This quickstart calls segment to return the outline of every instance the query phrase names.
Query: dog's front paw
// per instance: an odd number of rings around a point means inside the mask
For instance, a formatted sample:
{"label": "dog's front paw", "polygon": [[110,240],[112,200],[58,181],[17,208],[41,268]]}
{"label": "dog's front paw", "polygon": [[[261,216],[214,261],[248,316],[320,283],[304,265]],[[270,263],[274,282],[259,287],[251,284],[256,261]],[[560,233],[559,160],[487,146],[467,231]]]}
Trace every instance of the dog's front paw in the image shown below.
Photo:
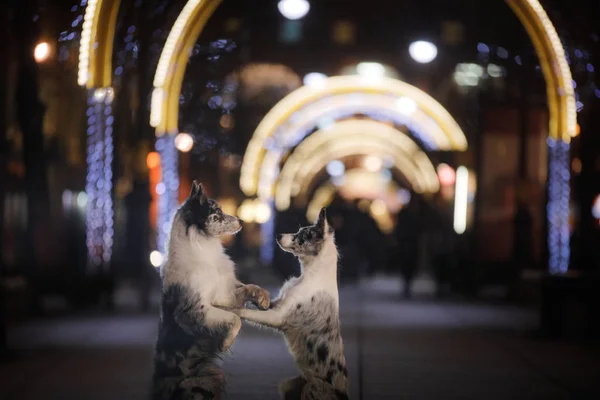
{"label": "dog's front paw", "polygon": [[248,285],[247,287],[249,296],[251,301],[255,303],[260,309],[265,310],[269,309],[270,303],[270,296],[268,292],[262,288],[258,286],[254,285]]}

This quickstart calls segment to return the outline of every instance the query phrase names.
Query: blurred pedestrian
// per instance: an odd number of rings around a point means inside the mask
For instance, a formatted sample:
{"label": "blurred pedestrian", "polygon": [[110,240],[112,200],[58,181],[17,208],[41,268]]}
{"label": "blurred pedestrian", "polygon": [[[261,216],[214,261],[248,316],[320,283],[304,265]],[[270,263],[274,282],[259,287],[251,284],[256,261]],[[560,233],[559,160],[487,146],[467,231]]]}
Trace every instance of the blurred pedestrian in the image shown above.
{"label": "blurred pedestrian", "polygon": [[419,201],[417,197],[413,194],[408,204],[399,212],[394,232],[397,245],[396,250],[396,261],[404,282],[403,295],[406,298],[411,298],[412,294],[412,286],[414,278],[418,269],[421,229],[421,223]]}

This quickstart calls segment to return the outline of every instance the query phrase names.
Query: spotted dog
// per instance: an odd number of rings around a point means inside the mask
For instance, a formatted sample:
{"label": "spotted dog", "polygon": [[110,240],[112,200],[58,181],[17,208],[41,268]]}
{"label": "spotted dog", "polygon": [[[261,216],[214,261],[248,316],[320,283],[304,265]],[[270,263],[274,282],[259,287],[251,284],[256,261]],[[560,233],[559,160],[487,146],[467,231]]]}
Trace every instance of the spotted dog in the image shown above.
{"label": "spotted dog", "polygon": [[282,399],[322,400],[331,399],[348,399],[347,381],[348,373],[343,348],[339,317],[339,302],[337,280],[337,268],[338,254],[334,241],[334,234],[326,220],[325,209],[322,209],[314,225],[301,228],[297,233],[278,235],[277,242],[282,249],[297,256],[300,262],[302,274],[298,277],[288,280],[282,287],[278,296],[271,304],[271,309],[264,311],[245,309],[235,310],[242,318],[260,325],[273,328],[283,333],[290,351],[301,373],[299,377],[282,382],[278,388]]}
{"label": "spotted dog", "polygon": [[248,301],[252,301],[261,308],[268,309],[270,301],[268,293],[256,285],[245,285],[236,280],[233,261],[225,254],[219,236],[237,233],[241,228],[241,223],[236,217],[223,213],[218,203],[205,197],[203,186],[194,180],[190,195],[175,214],[167,247],[166,260],[161,270],[162,286],[162,297],[158,336],[155,349],[152,399],[211,399],[219,397],[224,388],[224,376],[219,364],[220,357],[233,343],[241,327],[241,321],[238,315],[212,306],[218,303],[240,308]]}

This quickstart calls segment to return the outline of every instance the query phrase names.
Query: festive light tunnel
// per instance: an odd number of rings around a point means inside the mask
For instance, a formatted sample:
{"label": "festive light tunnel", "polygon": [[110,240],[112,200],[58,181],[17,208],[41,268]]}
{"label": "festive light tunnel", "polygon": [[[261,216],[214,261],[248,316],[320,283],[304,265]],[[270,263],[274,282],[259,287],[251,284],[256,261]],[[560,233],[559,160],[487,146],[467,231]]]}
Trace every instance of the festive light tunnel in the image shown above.
{"label": "festive light tunnel", "polygon": [[[412,139],[402,132],[388,125],[376,121],[366,120],[345,120],[317,131],[301,142],[289,156],[278,174],[279,165],[270,165],[266,160],[262,167],[266,170],[260,174],[266,177],[259,189],[260,198],[268,200],[274,192],[276,209],[283,210],[288,208],[292,197],[304,192],[307,184],[314,175],[324,168],[324,164],[334,159],[351,155],[353,151],[357,154],[370,155],[369,151],[389,158],[395,167],[403,173],[417,192],[435,192],[440,188],[435,168],[427,156]],[[278,176],[277,186],[274,182]]]}
{"label": "festive light tunnel", "polygon": [[[255,195],[257,188],[257,179],[260,166],[267,150],[266,142],[270,139],[277,138],[276,133],[278,129],[294,132],[287,127],[296,123],[301,124],[307,120],[300,111],[304,107],[322,99],[327,102],[329,96],[371,93],[393,96],[395,101],[387,102],[395,105],[395,114],[400,115],[408,119],[418,111],[428,116],[440,129],[419,129],[419,132],[425,136],[440,132],[439,136],[430,138],[436,150],[453,150],[462,151],[467,149],[467,140],[462,130],[446,109],[426,93],[415,87],[399,80],[383,77],[375,80],[365,79],[360,76],[340,76],[327,78],[319,88],[304,86],[289,94],[272,108],[263,119],[256,129],[247,147],[241,171],[240,186],[247,195]],[[353,102],[342,101],[334,104],[341,108]]]}
{"label": "festive light tunnel", "polygon": [[[549,151],[548,240],[551,273],[565,273],[568,268],[570,248],[568,237],[569,218],[570,174],[568,155],[570,139],[575,135],[577,122],[575,97],[571,74],[562,44],[555,29],[546,12],[538,0],[505,0],[525,28],[537,53],[546,83],[550,118],[548,147]],[[155,127],[157,136],[173,135],[178,132],[177,122],[181,87],[190,52],[205,24],[222,0],[188,0],[177,18],[164,46],[155,75],[150,124]],[[112,50],[116,17],[119,6],[119,0],[89,0],[86,7],[79,58],[78,83],[90,89],[109,89],[112,69]],[[250,182],[255,182],[256,171],[245,169],[242,173],[242,189],[249,194],[256,191]],[[258,157],[264,153],[264,138],[261,133],[251,143],[249,150]],[[161,177],[168,188],[178,187],[178,176]],[[88,225],[101,210],[92,205],[88,207]],[[165,148],[174,144],[168,142],[163,150],[168,155],[174,154],[175,159],[168,162],[170,168],[176,165],[177,153]],[[172,211],[162,207],[160,220],[167,224]],[[94,157],[88,157],[88,174],[96,173]],[[95,126],[96,118],[88,119],[89,126]],[[88,249],[93,250],[92,241],[88,237]],[[261,165],[255,159],[250,165]],[[107,155],[109,146],[102,151]],[[113,158],[110,153],[108,166]],[[170,199],[165,204],[172,206]],[[462,144],[455,142],[459,149]],[[88,184],[92,178],[88,176]],[[177,182],[169,182],[170,178]]]}

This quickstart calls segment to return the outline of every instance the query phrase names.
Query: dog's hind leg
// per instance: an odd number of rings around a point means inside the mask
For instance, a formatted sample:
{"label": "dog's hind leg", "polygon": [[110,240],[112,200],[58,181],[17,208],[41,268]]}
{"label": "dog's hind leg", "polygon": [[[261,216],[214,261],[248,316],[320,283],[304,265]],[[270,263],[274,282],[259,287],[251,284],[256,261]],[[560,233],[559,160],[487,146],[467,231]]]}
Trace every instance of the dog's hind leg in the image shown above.
{"label": "dog's hind leg", "polygon": [[342,398],[340,396],[331,385],[321,380],[316,379],[314,380],[307,381],[302,390],[300,400],[339,400]]}
{"label": "dog's hind leg", "polygon": [[190,398],[195,399],[216,399],[223,390],[224,384],[222,376],[211,375],[213,376],[209,376],[189,377],[183,380],[180,385],[181,389],[185,390],[185,392],[190,394]]}
{"label": "dog's hind leg", "polygon": [[301,376],[291,379],[286,380],[281,382],[278,387],[281,400],[300,400],[303,388],[307,381]]}

